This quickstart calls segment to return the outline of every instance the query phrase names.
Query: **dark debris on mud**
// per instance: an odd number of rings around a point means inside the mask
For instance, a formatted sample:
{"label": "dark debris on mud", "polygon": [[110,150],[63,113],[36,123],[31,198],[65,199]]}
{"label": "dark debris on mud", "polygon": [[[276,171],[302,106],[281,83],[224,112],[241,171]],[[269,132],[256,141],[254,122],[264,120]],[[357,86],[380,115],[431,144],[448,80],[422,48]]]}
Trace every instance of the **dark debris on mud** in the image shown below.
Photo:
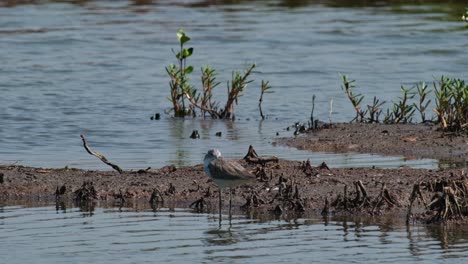
{"label": "dark debris on mud", "polygon": [[[339,169],[329,168],[324,163],[314,166],[311,161],[292,161],[277,159],[258,163],[258,156],[253,161],[240,160],[239,162],[257,176],[257,181],[254,185],[235,187],[232,194],[234,210],[257,211],[267,214],[300,216],[305,213],[313,213],[327,215],[373,215],[394,214],[407,217],[407,221],[421,221],[431,223],[454,221],[464,223],[468,213],[468,182],[463,169],[433,170],[401,168],[397,169],[360,168]],[[174,203],[187,208],[193,208],[198,211],[217,212],[218,189],[205,174],[201,165],[179,168],[168,166],[155,170],[114,172],[115,171],[91,171],[76,169],[46,169],[17,166],[1,166],[0,172],[3,176],[3,182],[0,186],[0,199],[65,199],[88,203],[94,200],[114,201],[121,204],[130,201],[142,201],[158,206]],[[223,194],[223,198],[227,199],[228,195]]]}

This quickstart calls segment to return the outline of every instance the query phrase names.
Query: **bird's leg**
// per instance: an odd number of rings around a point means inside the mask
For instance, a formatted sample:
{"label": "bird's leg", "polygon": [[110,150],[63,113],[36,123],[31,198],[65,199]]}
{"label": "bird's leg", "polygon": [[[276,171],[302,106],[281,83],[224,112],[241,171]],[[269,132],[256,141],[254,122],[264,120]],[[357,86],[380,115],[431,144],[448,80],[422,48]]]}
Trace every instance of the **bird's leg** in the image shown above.
{"label": "bird's leg", "polygon": [[233,215],[231,215],[232,201],[232,189],[230,186],[229,191],[229,220],[231,220],[231,216]]}
{"label": "bird's leg", "polygon": [[221,224],[221,210],[222,206],[221,193],[221,191],[222,193],[221,188],[219,188],[219,221]]}

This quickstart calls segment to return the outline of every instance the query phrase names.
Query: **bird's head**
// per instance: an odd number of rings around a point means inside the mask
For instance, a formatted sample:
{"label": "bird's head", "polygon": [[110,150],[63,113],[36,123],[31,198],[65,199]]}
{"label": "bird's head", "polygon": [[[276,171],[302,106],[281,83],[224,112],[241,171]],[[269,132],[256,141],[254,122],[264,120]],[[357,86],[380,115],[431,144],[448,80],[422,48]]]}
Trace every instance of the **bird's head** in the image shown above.
{"label": "bird's head", "polygon": [[216,159],[221,158],[221,152],[217,149],[210,149],[205,156],[205,161],[209,160],[210,161]]}

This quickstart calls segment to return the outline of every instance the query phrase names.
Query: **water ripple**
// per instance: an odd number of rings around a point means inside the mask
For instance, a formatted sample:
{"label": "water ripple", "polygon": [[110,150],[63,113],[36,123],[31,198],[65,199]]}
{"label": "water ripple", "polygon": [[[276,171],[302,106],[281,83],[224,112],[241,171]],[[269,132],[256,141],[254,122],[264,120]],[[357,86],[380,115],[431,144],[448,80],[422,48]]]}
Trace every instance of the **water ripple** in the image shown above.
{"label": "water ripple", "polygon": [[[392,102],[400,95],[400,85],[413,84],[418,81],[432,82],[435,75],[448,74],[468,80],[467,69],[466,27],[463,22],[454,20],[460,3],[398,5],[367,3],[358,8],[346,1],[304,1],[295,6],[288,1],[271,1],[234,3],[227,1],[145,1],[141,6],[139,1],[73,1],[69,4],[50,1],[22,5],[23,1],[11,1],[8,8],[0,7],[0,59],[5,62],[0,67],[0,164],[19,160],[25,165],[44,167],[79,167],[87,169],[107,169],[104,164],[84,155],[78,134],[85,133],[91,145],[98,151],[111,154],[114,161],[126,169],[161,167],[171,162],[178,166],[198,164],[207,148],[216,147],[232,158],[243,156],[249,145],[254,145],[259,153],[300,160],[310,159],[316,163],[325,161],[332,167],[363,166],[394,167],[405,165],[435,169],[439,162],[432,160],[407,160],[401,157],[303,152],[270,145],[278,136],[293,136],[285,128],[295,122],[309,120],[312,94],[316,95],[316,117],[328,121],[330,98],[335,101],[332,118],[335,122],[352,120],[352,108],[340,89],[339,74],[346,74],[356,80],[360,93]],[[183,26],[191,37],[195,52],[189,63],[197,69],[208,63],[219,71],[218,79],[222,84],[215,96],[217,100],[225,100],[225,85],[234,69],[243,69],[245,65],[255,62],[258,66],[254,81],[240,98],[236,114],[239,119],[236,123],[201,120],[175,120],[163,114],[163,119],[156,122],[150,120],[151,114],[164,112],[171,107],[167,100],[168,82],[165,66],[175,62],[171,50],[177,48],[175,31]],[[261,79],[269,80],[274,92],[266,95],[262,106],[269,119],[261,122],[258,113],[258,89]],[[189,137],[193,130],[199,130],[202,139],[192,141]],[[200,87],[198,71],[190,77],[196,87]],[[222,138],[214,135],[222,131]]]}

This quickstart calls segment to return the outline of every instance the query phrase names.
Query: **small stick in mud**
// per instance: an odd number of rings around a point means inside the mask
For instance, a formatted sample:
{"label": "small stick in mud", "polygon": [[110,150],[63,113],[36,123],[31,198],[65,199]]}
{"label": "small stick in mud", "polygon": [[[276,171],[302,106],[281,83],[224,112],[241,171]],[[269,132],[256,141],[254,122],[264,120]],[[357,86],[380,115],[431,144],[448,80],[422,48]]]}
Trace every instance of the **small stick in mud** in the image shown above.
{"label": "small stick in mud", "polygon": [[293,199],[297,199],[300,200],[299,189],[298,191],[298,187],[296,184],[295,189],[295,191],[293,197]]}
{"label": "small stick in mud", "polygon": [[278,216],[282,215],[283,211],[283,209],[279,206],[281,205],[277,205],[273,211],[273,213],[277,216]]}
{"label": "small stick in mud", "polygon": [[150,203],[151,204],[164,203],[164,199],[161,193],[158,189],[154,188],[149,201]]}
{"label": "small stick in mud", "polygon": [[94,187],[93,182],[85,181],[84,181],[82,185],[79,189],[74,192],[75,196],[75,201],[80,202],[88,202],[97,199],[97,192]]}
{"label": "small stick in mud", "polygon": [[348,210],[348,204],[347,191],[347,187],[349,186],[345,185],[344,188],[344,209],[347,210]]}
{"label": "small stick in mud", "polygon": [[431,202],[428,206],[431,210],[437,210],[437,213],[427,222],[431,223],[435,223],[441,221],[445,221],[454,218],[458,217],[463,218],[463,215],[459,201],[461,199],[457,195],[456,191],[449,186],[443,188],[443,193],[436,193],[433,198]]}
{"label": "small stick in mud", "polygon": [[113,198],[121,200],[119,202],[122,204],[126,202],[125,196],[124,195],[121,189],[119,189],[119,194],[115,195],[115,197]]}
{"label": "small stick in mud", "polygon": [[360,180],[356,182],[355,181],[356,187],[357,188],[358,188],[362,194],[362,200],[360,201],[357,200],[359,204],[358,203],[358,207],[363,207],[361,206],[369,205],[370,203],[370,199],[369,199],[367,191],[364,186],[361,180]]}
{"label": "small stick in mud", "polygon": [[211,189],[209,186],[204,193],[204,197],[211,197],[212,195]]}
{"label": "small stick in mud", "polygon": [[260,167],[256,167],[253,173],[259,180],[259,181],[264,182],[269,182],[270,179],[267,174],[266,171],[265,165],[261,165]]}
{"label": "small stick in mud", "polygon": [[301,162],[300,168],[305,175],[308,176],[312,176],[313,173],[315,173],[314,169],[311,164],[310,159],[306,159],[308,160],[306,161]]}
{"label": "small stick in mud", "polygon": [[123,170],[118,166],[114,164],[107,160],[107,159],[105,156],[90,149],[84,136],[85,135],[80,135],[81,139],[82,137],[83,145],[84,147],[89,154],[94,156],[98,158],[103,162],[108,165],[112,167],[112,168],[120,173],[123,173]]}
{"label": "small stick in mud", "polygon": [[55,191],[56,200],[60,199],[60,197],[66,193],[66,187],[67,186],[63,185],[59,188],[59,186],[56,187],[56,193]]}
{"label": "small stick in mud", "polygon": [[412,192],[410,199],[410,204],[409,204],[407,213],[406,218],[406,224],[409,224],[410,219],[412,216],[412,206],[416,199],[420,199],[425,205],[425,202],[422,196],[422,194],[420,190],[420,185],[418,184],[414,184]]}
{"label": "small stick in mud", "polygon": [[252,207],[257,207],[261,204],[265,204],[265,202],[263,199],[259,198],[258,194],[256,192],[252,191],[251,195],[246,199],[246,203],[240,207],[244,210],[251,208]]}
{"label": "small stick in mud", "polygon": [[315,129],[314,124],[314,116],[315,102],[315,98],[316,98],[315,94],[313,95],[312,96],[312,108],[310,117],[310,121],[309,128]]}
{"label": "small stick in mud", "polygon": [[305,212],[305,208],[301,201],[299,200],[297,200],[294,202],[291,201],[292,204],[291,204],[292,209],[294,209],[294,211],[298,213],[302,213]]}
{"label": "small stick in mud", "polygon": [[189,208],[194,208],[199,212],[203,211],[203,210],[206,205],[206,203],[203,197],[201,197],[201,198],[197,200],[190,204]]}
{"label": "small stick in mud", "polygon": [[397,200],[392,197],[388,191],[388,190],[385,183],[383,183],[382,186],[380,194],[377,197],[374,202],[374,206],[372,210],[372,214],[374,214],[374,213],[377,208],[378,207],[382,206],[384,203],[385,202],[390,206],[398,206],[399,204]]}
{"label": "small stick in mud", "polygon": [[316,168],[321,169],[323,169],[321,170],[325,169],[329,171],[331,171],[331,170],[325,162],[323,162]]}
{"label": "small stick in mud", "polygon": [[176,189],[174,185],[171,183],[173,182],[169,183],[169,187],[165,192],[165,193],[167,196],[172,195],[176,193]]}
{"label": "small stick in mud", "polygon": [[357,180],[357,185],[361,191],[364,197],[367,198],[368,196],[367,192],[361,180],[359,180],[358,182]]}
{"label": "small stick in mud", "polygon": [[322,216],[327,216],[329,213],[329,203],[328,198],[325,198],[325,204],[323,209],[321,213]]}

